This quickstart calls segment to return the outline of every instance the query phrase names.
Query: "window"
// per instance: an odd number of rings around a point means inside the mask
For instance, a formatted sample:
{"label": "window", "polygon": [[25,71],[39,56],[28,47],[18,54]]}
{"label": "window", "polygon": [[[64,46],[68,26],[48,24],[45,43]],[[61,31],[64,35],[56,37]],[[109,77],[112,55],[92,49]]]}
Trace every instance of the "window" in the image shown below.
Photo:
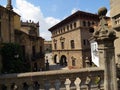
{"label": "window", "polygon": [[73,58],[72,62],[72,66],[75,66],[75,60]]}
{"label": "window", "polygon": [[86,45],[86,40],[83,40],[83,45]]}
{"label": "window", "polygon": [[65,26],[63,29],[64,33],[65,31]]}
{"label": "window", "polygon": [[67,30],[69,30],[69,26],[67,24]]}
{"label": "window", "polygon": [[54,43],[54,48],[56,51],[57,47],[57,43]]}
{"label": "window", "polygon": [[75,60],[76,62],[76,58],[72,56],[71,58],[72,62],[72,66],[75,66],[76,65]]}
{"label": "window", "polygon": [[76,28],[76,22],[74,22],[74,28]]}
{"label": "window", "polygon": [[72,24],[70,24],[70,29],[72,29]]}
{"label": "window", "polygon": [[90,26],[90,22],[88,20],[88,26]]}
{"label": "window", "polygon": [[71,49],[74,49],[75,48],[74,41],[75,40],[71,40]]}
{"label": "window", "polygon": [[64,42],[61,42],[61,49],[64,49]]}
{"label": "window", "polygon": [[86,22],[84,20],[83,22],[83,26],[86,26]]}

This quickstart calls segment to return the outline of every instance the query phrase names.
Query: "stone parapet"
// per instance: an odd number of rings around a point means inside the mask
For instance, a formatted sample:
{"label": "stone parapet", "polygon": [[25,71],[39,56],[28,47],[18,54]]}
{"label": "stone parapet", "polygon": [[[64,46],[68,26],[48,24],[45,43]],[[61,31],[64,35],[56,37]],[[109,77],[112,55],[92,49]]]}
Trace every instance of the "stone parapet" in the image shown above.
{"label": "stone parapet", "polygon": [[24,90],[23,88],[27,88],[28,86],[28,89],[24,89],[27,90],[35,90],[32,88],[37,88],[37,85],[40,90],[48,90],[48,88],[51,89],[60,90],[64,89],[65,90],[74,89],[78,90],[90,88],[95,88],[95,89],[99,88],[103,88],[103,84],[104,76],[103,77],[104,70],[100,68],[86,68],[84,69],[68,70],[61,70],[53,71],[37,72],[24,73],[16,74],[10,74],[0,75],[0,90],[4,90],[1,88],[6,87],[7,87],[7,90],[10,90],[10,87],[14,86],[14,88],[17,87],[17,90]]}

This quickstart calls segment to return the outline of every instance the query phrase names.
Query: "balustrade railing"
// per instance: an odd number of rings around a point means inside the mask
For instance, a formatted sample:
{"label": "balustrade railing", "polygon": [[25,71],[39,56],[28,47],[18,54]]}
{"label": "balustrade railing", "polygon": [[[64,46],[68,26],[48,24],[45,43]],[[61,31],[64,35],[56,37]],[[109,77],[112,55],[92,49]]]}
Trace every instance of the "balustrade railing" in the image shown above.
{"label": "balustrade railing", "polygon": [[0,75],[0,90],[104,90],[103,87],[104,89],[103,83],[104,85],[104,70],[99,68],[84,68],[86,69],[70,70],[60,70],[54,71],[36,72],[26,73],[16,74],[12,74]]}

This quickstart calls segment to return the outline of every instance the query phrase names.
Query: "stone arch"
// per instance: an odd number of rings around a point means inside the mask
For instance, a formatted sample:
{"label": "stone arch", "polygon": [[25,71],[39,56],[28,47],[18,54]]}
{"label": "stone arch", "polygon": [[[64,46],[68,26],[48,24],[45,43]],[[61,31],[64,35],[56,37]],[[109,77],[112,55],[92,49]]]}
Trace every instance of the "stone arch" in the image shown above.
{"label": "stone arch", "polygon": [[62,55],[60,59],[60,65],[63,66],[67,66],[67,57],[64,55]]}
{"label": "stone arch", "polygon": [[55,54],[54,57],[54,63],[59,63],[59,58],[57,54]]}

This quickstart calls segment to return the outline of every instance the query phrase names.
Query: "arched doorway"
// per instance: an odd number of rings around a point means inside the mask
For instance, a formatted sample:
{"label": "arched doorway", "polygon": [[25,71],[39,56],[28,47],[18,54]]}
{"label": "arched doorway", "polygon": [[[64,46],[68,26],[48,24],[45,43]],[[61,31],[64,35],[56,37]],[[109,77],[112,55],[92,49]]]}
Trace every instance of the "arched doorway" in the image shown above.
{"label": "arched doorway", "polygon": [[67,59],[65,55],[62,55],[60,61],[60,65],[63,66],[67,66]]}
{"label": "arched doorway", "polygon": [[54,58],[54,63],[57,63],[57,55],[55,55]]}

